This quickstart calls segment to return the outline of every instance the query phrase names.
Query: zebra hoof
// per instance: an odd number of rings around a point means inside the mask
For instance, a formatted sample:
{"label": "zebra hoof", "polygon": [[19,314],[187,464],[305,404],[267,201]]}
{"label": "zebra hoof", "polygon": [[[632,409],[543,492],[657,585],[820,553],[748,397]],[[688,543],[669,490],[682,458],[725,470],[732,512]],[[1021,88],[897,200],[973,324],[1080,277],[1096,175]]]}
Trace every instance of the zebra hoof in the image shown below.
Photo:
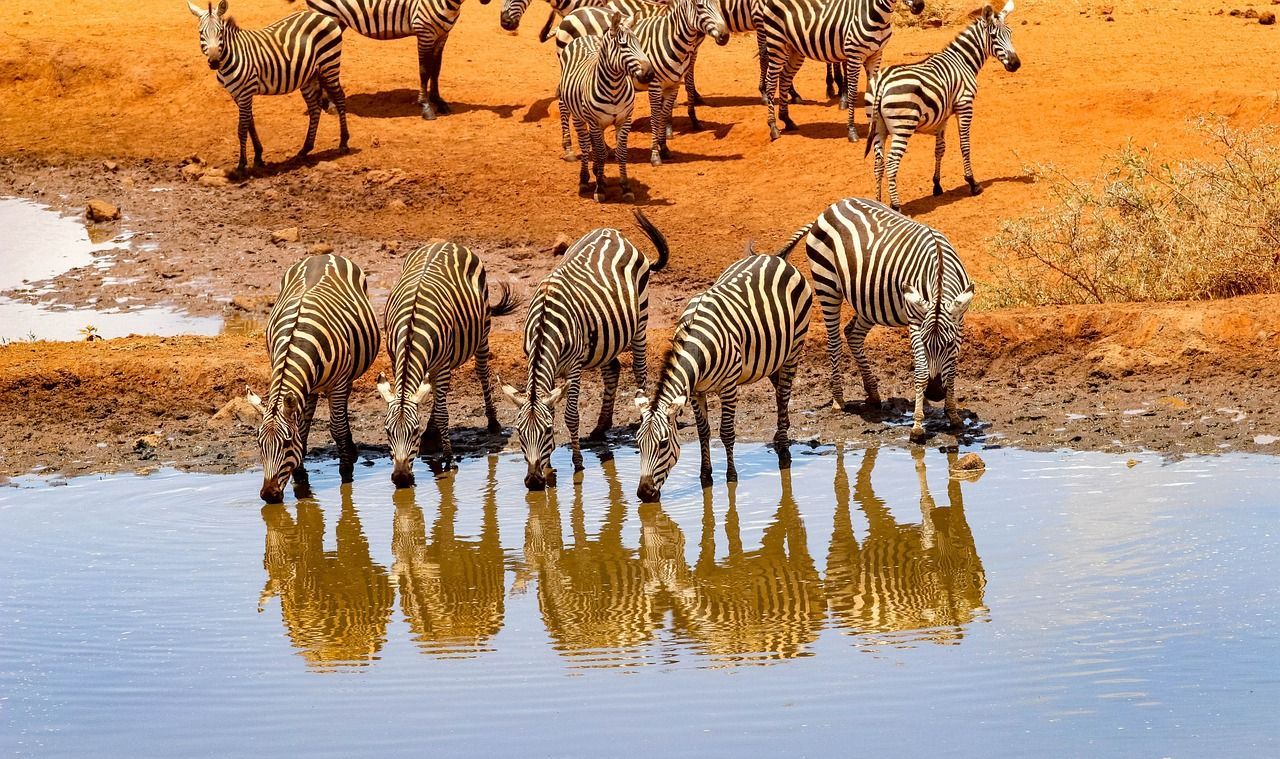
{"label": "zebra hoof", "polygon": [[700,471],[700,483],[703,488],[711,487],[713,483],[713,480],[710,468]]}
{"label": "zebra hoof", "polygon": [[434,103],[437,113],[443,115],[447,115],[451,113],[451,108],[444,100],[436,100]]}
{"label": "zebra hoof", "polygon": [[650,164],[654,166],[660,166],[662,163],[662,157],[656,151],[651,154]]}
{"label": "zebra hoof", "polygon": [[976,196],[982,194],[982,187],[975,182],[970,181],[969,187],[972,196]]}
{"label": "zebra hoof", "polygon": [[580,183],[578,189],[579,195],[584,195],[591,191],[591,185],[587,183]]}
{"label": "zebra hoof", "polygon": [[568,162],[576,162],[580,159],[571,150],[567,150],[561,157],[561,160]]}
{"label": "zebra hoof", "polygon": [[901,213],[901,206],[898,204],[891,204],[890,206],[893,211]]}
{"label": "zebra hoof", "polygon": [[770,127],[770,137],[771,141],[775,141],[779,139],[780,135],[779,130],[775,127]]}
{"label": "zebra hoof", "polygon": [[929,438],[923,428],[913,428],[909,437],[910,442],[914,444],[923,444]]}
{"label": "zebra hoof", "polygon": [[622,196],[622,200],[626,202],[635,202],[635,193],[631,191],[625,191]]}
{"label": "zebra hoof", "polygon": [[351,150],[347,143],[341,143],[339,146],[339,155],[346,155],[350,154]]}
{"label": "zebra hoof", "polygon": [[937,182],[935,182],[933,188],[933,196],[940,196],[944,194],[942,186]]}
{"label": "zebra hoof", "polygon": [[421,116],[423,120],[428,120],[428,121],[436,119],[436,113],[428,105],[424,105],[421,112]]}
{"label": "zebra hoof", "polygon": [[843,399],[838,398],[833,400],[831,404],[831,408],[833,411],[844,412],[848,410],[845,403]]}

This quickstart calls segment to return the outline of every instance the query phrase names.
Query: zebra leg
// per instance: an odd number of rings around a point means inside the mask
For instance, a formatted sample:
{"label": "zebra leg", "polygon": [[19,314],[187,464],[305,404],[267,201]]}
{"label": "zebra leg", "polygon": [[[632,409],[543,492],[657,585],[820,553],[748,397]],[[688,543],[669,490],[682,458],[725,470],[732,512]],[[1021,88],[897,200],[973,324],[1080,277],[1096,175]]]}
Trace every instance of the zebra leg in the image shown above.
{"label": "zebra leg", "polygon": [[631,202],[635,200],[635,195],[631,188],[627,170],[628,147],[631,128],[631,120],[628,116],[616,129],[615,138],[616,136],[615,158],[619,166],[620,186],[623,201]]}
{"label": "zebra leg", "polygon": [[662,122],[663,98],[661,87],[654,83],[649,86],[648,92],[650,103],[651,159],[651,165],[657,166],[662,164],[662,152],[665,147],[665,126]]}
{"label": "zebra leg", "polygon": [[954,378],[953,381],[947,384],[944,405],[945,413],[953,430],[957,430],[961,428],[962,424],[954,394]]}
{"label": "zebra leg", "polygon": [[477,347],[475,362],[475,370],[477,378],[481,385],[485,415],[487,420],[487,433],[496,434],[501,431],[502,427],[497,417],[493,394],[492,375],[489,366],[490,353],[488,324],[487,324]]}
{"label": "zebra leg", "polygon": [[304,408],[299,427],[299,441],[301,454],[298,465],[292,473],[295,497],[300,498],[306,498],[311,496],[308,473],[304,466],[308,448],[308,438],[319,396],[313,394],[306,397]]}
{"label": "zebra leg", "polygon": [[916,376],[914,383],[915,398],[913,416],[913,426],[909,436],[910,442],[918,444],[922,443],[928,438],[923,427],[925,400],[924,396],[926,381]]}
{"label": "zebra leg", "polygon": [[784,51],[771,48],[765,43],[761,53],[767,60],[762,63],[763,77],[762,95],[767,112],[767,125],[769,129],[771,140],[777,140],[780,136],[775,115],[778,108],[777,90],[782,66],[781,57]]}
{"label": "zebra leg", "polygon": [[784,131],[794,131],[799,129],[789,115],[790,97],[783,94],[789,93],[795,76],[803,63],[804,57],[794,52],[784,63],[778,87],[778,93],[780,102],[779,115],[784,125]]}
{"label": "zebra leg", "polygon": [[439,93],[439,79],[442,66],[443,55],[448,35],[447,33],[437,39],[434,50],[432,69],[430,98],[439,114],[446,115],[451,114],[451,109]]}
{"label": "zebra leg", "polygon": [[608,431],[612,428],[617,391],[621,370],[621,362],[616,358],[602,367],[602,376],[604,388],[599,418],[595,427],[589,435],[589,439],[596,441],[604,440]]}
{"label": "zebra leg", "polygon": [[826,94],[828,99],[832,99],[841,94],[841,89],[837,83],[836,67],[832,64],[828,63],[825,68],[826,70],[826,76],[825,80],[826,86]]}
{"label": "zebra leg", "polygon": [[574,117],[574,126],[578,136],[580,159],[579,194],[584,194],[590,189],[588,163],[591,157],[591,141],[588,127],[585,122]]}
{"label": "zebra leg", "polygon": [[570,115],[559,88],[556,94],[561,125],[563,154],[562,158],[566,161],[574,161],[577,157],[573,154],[570,127]]}
{"label": "zebra leg", "polygon": [[710,449],[711,430],[708,415],[706,393],[695,393],[692,405],[700,447],[700,480],[703,487],[709,487],[712,483],[712,471]]}
{"label": "zebra leg", "polygon": [[974,178],[970,158],[970,143],[969,138],[971,121],[973,116],[972,104],[968,103],[963,106],[957,103],[956,110],[960,135],[960,141],[965,180],[969,186],[971,195],[975,196],[981,194],[982,190],[981,186],[977,184]]}
{"label": "zebra leg", "polygon": [[832,409],[843,412],[845,403],[842,386],[843,367],[844,361],[843,346],[840,335],[840,322],[843,297],[839,292],[826,292],[824,288],[817,296],[822,310],[827,336],[827,346],[830,364],[829,388],[832,396]]}
{"label": "zebra leg", "polygon": [[845,76],[845,94],[842,100],[841,105],[847,113],[848,139],[852,142],[858,142],[858,137],[855,123],[856,101],[856,96],[859,77],[859,67],[861,62],[855,57],[850,57],[844,62]]}
{"label": "zebra leg", "polygon": [[767,107],[771,105],[771,101],[767,94],[767,77],[769,69],[769,60],[767,38],[763,30],[763,22],[752,18],[756,32],[757,50],[760,70],[759,85],[758,89],[763,103]]}
{"label": "zebra leg", "polygon": [[945,153],[945,123],[942,129],[940,129],[936,135],[935,146],[935,170],[933,176],[933,196],[940,196],[944,193],[941,183],[941,166],[943,157]]}
{"label": "zebra leg", "polygon": [[538,37],[539,43],[545,43],[552,35],[553,26],[558,15],[554,8],[550,12],[547,19],[539,33]]}
{"label": "zebra leg", "polygon": [[687,100],[691,108],[695,105],[705,105],[705,102],[696,87],[694,72],[698,50],[696,45],[691,52],[689,61],[684,78],[684,83]]}
{"label": "zebra leg", "polygon": [[864,408],[877,409],[881,407],[881,399],[878,392],[878,382],[872,371],[871,365],[865,350],[865,339],[870,329],[873,325],[869,322],[865,321],[858,315],[846,325],[844,331],[849,349],[855,360],[862,378],[866,397]]}
{"label": "zebra leg", "polygon": [[308,117],[308,127],[304,143],[296,155],[295,160],[301,159],[308,155],[313,149],[321,113],[320,102],[321,87],[317,76],[303,85],[302,92],[307,107]]}
{"label": "zebra leg", "polygon": [[876,133],[873,135],[874,169],[876,184],[876,202],[883,202],[883,185],[886,171],[884,151],[884,135],[879,131],[880,127],[873,121],[868,127]]}
{"label": "zebra leg", "polygon": [[603,129],[599,124],[589,124],[590,152],[592,156],[593,172],[595,179],[595,187],[593,195],[596,202],[604,202],[606,195],[605,164],[607,153]]}
{"label": "zebra leg", "polygon": [[642,315],[638,322],[637,332],[633,336],[630,347],[632,352],[633,376],[637,389],[644,392],[647,388],[647,308],[641,311]]}
{"label": "zebra leg", "polygon": [[242,176],[247,172],[246,139],[251,130],[256,130],[254,123],[252,107],[252,95],[245,95],[237,102],[239,114],[237,129],[237,135],[239,147],[239,159],[235,173]]}
{"label": "zebra leg", "polygon": [[896,211],[900,211],[900,200],[898,192],[897,178],[901,160],[907,148],[908,142],[908,135],[893,133],[890,140],[887,161],[887,170],[889,189],[890,207]]}
{"label": "zebra leg", "polygon": [[340,123],[340,136],[339,151],[343,154],[349,153],[349,137],[345,93],[335,71],[323,76],[322,81],[323,90],[322,95],[327,93],[329,99],[336,108]]}
{"label": "zebra leg", "polygon": [[720,393],[721,418],[720,423],[720,439],[725,450],[727,463],[726,482],[737,482],[738,478],[734,461],[733,450],[735,439],[735,423],[737,399],[737,387],[730,387]]}
{"label": "zebra leg", "polygon": [[417,47],[419,66],[420,87],[419,102],[421,106],[421,117],[426,120],[434,120],[437,116],[429,95],[431,87],[432,74],[433,44],[425,31],[420,30],[417,34]]}
{"label": "zebra leg", "polygon": [[569,374],[566,380],[565,407],[564,418],[568,429],[572,455],[572,459],[575,472],[583,471],[584,467],[579,434],[579,403],[581,368],[574,368]]}
{"label": "zebra leg", "polygon": [[452,465],[452,449],[449,424],[449,416],[447,404],[447,397],[451,383],[451,370],[445,369],[438,373],[433,382],[434,397],[431,415],[432,423],[436,428],[440,437],[442,460],[442,469],[449,469]]}
{"label": "zebra leg", "polygon": [[789,412],[789,403],[794,379],[798,363],[798,356],[787,362],[780,370],[770,377],[775,389],[775,396],[777,416],[777,426],[774,438],[775,450],[778,456],[780,465],[789,467],[791,460],[789,449],[789,431],[790,427]]}
{"label": "zebra leg", "polygon": [[348,415],[348,400],[351,388],[349,383],[331,391],[328,396],[330,415],[330,432],[335,444],[339,450],[339,465],[341,482],[348,483],[353,481],[354,464],[358,454],[351,433]]}

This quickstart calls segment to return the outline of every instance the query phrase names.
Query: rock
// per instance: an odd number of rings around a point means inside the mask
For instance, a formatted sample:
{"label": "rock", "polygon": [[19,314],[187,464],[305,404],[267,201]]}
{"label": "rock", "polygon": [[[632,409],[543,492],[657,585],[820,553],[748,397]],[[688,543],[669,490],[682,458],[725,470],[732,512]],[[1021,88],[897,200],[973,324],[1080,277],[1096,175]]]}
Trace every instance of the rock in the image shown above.
{"label": "rock", "polygon": [[325,242],[316,243],[308,247],[307,251],[309,255],[322,255],[329,254],[334,252],[334,247],[332,244]]}
{"label": "rock", "polygon": [[1096,10],[1099,15],[1106,16],[1111,16],[1114,12],[1114,6],[1110,5],[1097,6]]}
{"label": "rock", "polygon": [[1241,11],[1237,9],[1233,9],[1227,14],[1232,17],[1237,17],[1241,16]]}
{"label": "rock", "polygon": [[924,26],[928,28],[938,28],[942,27],[943,23],[941,18],[930,18],[925,20]]}
{"label": "rock", "polygon": [[979,455],[975,453],[969,453],[959,458],[951,468],[950,472],[953,477],[965,479],[976,479],[984,473],[986,468],[985,463]]}
{"label": "rock", "polygon": [[255,313],[268,311],[274,303],[273,297],[267,296],[249,296],[237,295],[230,298],[230,306],[234,309],[248,313]]}
{"label": "rock", "polygon": [[1135,459],[1128,459],[1126,463],[1127,468],[1132,468],[1136,466],[1141,462]]}
{"label": "rock", "polygon": [[149,460],[156,458],[156,452],[163,441],[160,435],[152,434],[135,439],[133,449],[140,459]]}
{"label": "rock", "polygon": [[229,429],[235,427],[246,427],[253,428],[257,426],[261,416],[245,397],[237,395],[221,407],[207,422],[207,426],[212,429]]}
{"label": "rock", "polygon": [[393,211],[405,211],[408,207],[404,200],[396,198],[388,202],[387,209]]}
{"label": "rock", "polygon": [[128,189],[132,189],[135,185],[135,179],[131,176],[125,176],[121,181],[122,186]]}
{"label": "rock", "polygon": [[1114,18],[1109,15],[1105,17],[1104,21],[1107,22],[1114,22]]}
{"label": "rock", "polygon": [[1260,25],[1274,25],[1276,22],[1276,16],[1274,12],[1268,11],[1263,11],[1258,16],[1258,21]]}
{"label": "rock", "polygon": [[383,241],[380,246],[380,250],[391,253],[396,253],[400,249],[401,243],[400,241],[392,240],[390,241]]}
{"label": "rock", "polygon": [[198,184],[205,187],[216,188],[229,186],[230,180],[225,176],[221,176],[211,173],[207,173],[199,177]]}
{"label": "rock", "polygon": [[203,165],[196,163],[191,163],[183,166],[180,170],[180,174],[185,181],[195,181],[203,175],[204,169]]}
{"label": "rock", "polygon": [[1253,19],[1258,18],[1258,13],[1255,9],[1250,8],[1243,13],[1243,17],[1247,19]]}
{"label": "rock", "polygon": [[271,235],[271,242],[278,244],[282,243],[299,241],[300,237],[300,231],[298,227],[290,227],[274,231]]}
{"label": "rock", "polygon": [[263,197],[268,200],[273,201],[278,200],[280,196],[279,192],[273,188],[269,188],[263,192]]}
{"label": "rock", "polygon": [[203,164],[202,158],[197,154],[191,154],[180,161],[178,166],[183,167],[189,164]]}
{"label": "rock", "polygon": [[100,199],[93,199],[88,202],[85,214],[89,222],[105,222],[119,219],[121,215],[120,211],[118,207]]}
{"label": "rock", "polygon": [[118,171],[119,167],[118,163],[110,160],[103,161],[103,167],[106,171],[115,173],[114,172]]}

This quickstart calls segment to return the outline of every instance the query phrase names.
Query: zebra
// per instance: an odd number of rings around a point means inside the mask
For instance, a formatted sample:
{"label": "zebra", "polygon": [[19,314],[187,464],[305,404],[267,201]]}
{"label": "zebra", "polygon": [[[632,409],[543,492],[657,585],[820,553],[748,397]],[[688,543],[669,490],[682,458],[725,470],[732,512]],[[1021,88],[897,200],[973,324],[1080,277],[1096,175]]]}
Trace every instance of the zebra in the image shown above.
{"label": "zebra", "polygon": [[338,254],[313,255],[292,265],[281,279],[280,294],[266,324],[266,344],[271,363],[271,383],[266,401],[246,387],[248,403],[262,416],[257,438],[263,469],[262,499],[269,503],[280,503],[284,484],[292,475],[299,498],[309,493],[303,461],[310,427],[319,395],[328,395],[331,434],[339,450],[341,481],[351,483],[357,454],[348,419],[348,401],[353,381],[368,369],[378,352],[380,338],[374,312],[369,300],[365,275],[357,265]]}
{"label": "zebra", "polygon": [[[604,168],[607,152],[603,129],[612,125],[616,134],[615,156],[618,164],[623,201],[633,201],[634,196],[627,173],[628,144],[635,93],[632,77],[645,84],[652,79],[654,69],[639,47],[627,21],[619,11],[613,11],[609,30],[602,36],[577,38],[559,53],[562,70],[559,88],[562,121],[568,114],[572,116],[578,136],[581,155],[579,183],[579,193],[585,193],[589,187],[588,160],[592,162],[595,179],[594,200],[603,202],[606,195]],[[571,148],[565,144],[566,154],[571,154]]]}
{"label": "zebra", "polygon": [[727,482],[737,481],[733,454],[734,428],[738,388],[769,377],[775,389],[777,424],[774,440],[780,460],[788,461],[789,402],[792,384],[809,326],[814,293],[801,273],[781,255],[757,255],[748,244],[747,256],[730,265],[709,289],[691,298],[675,329],[652,400],[639,392],[634,400],[642,416],[636,438],[641,458],[638,498],[646,502],[655,501],[681,450],[675,424],[691,399],[701,450],[701,480],[704,487],[711,484],[710,431],[707,408],[707,394],[718,393],[721,407],[720,435],[727,457]]}
{"label": "zebra", "polygon": [[220,0],[215,9],[211,1],[205,10],[188,1],[188,9],[199,21],[200,44],[210,69],[216,71],[218,81],[236,103],[239,111],[237,134],[239,154],[236,175],[246,174],[246,135],[252,139],[254,150],[254,169],[264,169],[263,147],[258,135],[253,114],[253,98],[258,95],[282,95],[301,89],[308,113],[308,127],[304,143],[294,160],[303,158],[313,149],[325,96],[332,101],[338,112],[340,124],[339,152],[343,154],[350,152],[345,97],[339,78],[343,29],[329,17],[307,11],[292,14],[258,30],[241,29],[227,14],[228,0]]}
{"label": "zebra", "polygon": [[1022,64],[1011,42],[1011,32],[1004,19],[1014,10],[1013,0],[1009,0],[997,15],[990,4],[969,14],[969,23],[945,49],[921,62],[889,67],[868,84],[868,116],[870,124],[864,156],[874,147],[877,200],[881,199],[886,166],[884,151],[885,140],[890,140],[887,162],[890,204],[895,211],[900,208],[897,184],[899,165],[913,131],[935,135],[935,170],[933,176],[933,195],[942,195],[941,164],[945,149],[946,124],[953,114],[957,117],[965,179],[972,195],[981,194],[981,186],[974,180],[970,157],[969,133],[977,87],[977,75],[989,56],[994,55],[1009,72],[1017,71]]}
{"label": "zebra", "polygon": [[[405,258],[400,278],[387,300],[384,317],[392,377],[379,373],[376,388],[388,405],[385,427],[393,460],[392,481],[400,488],[414,485],[413,463],[423,439],[439,434],[444,468],[452,463],[447,400],[453,370],[474,357],[490,434],[501,430],[494,406],[488,361],[491,317],[512,314],[520,304],[504,283],[496,303],[489,303],[486,271],[482,260],[468,249],[450,241],[423,245]],[[430,415],[419,414],[419,405],[430,397]]]}
{"label": "zebra", "polygon": [[[691,53],[709,35],[720,45],[727,44],[729,37],[725,23],[714,0],[672,0],[667,4],[634,19],[633,29],[641,48],[653,67],[653,80],[649,86],[651,141],[651,164],[657,166],[671,154],[667,146],[672,109],[689,65]],[[561,50],[574,39],[585,36],[598,36],[609,28],[611,12],[602,8],[586,7],[575,10],[566,16],[557,30],[557,45]],[[701,130],[694,103],[688,103],[688,114],[693,131]]]}
{"label": "zebra", "polygon": [[[588,7],[599,7],[619,10],[629,15],[642,14],[665,5],[668,0],[548,0],[551,7],[550,13],[538,37],[540,43],[545,43],[552,35],[553,28],[557,20],[579,8]],[[504,0],[499,20],[502,29],[513,32],[517,30],[520,22],[529,5],[530,0]]]}
{"label": "zebra", "polygon": [[879,408],[878,384],[863,346],[871,326],[909,327],[914,365],[914,409],[911,442],[924,442],[924,400],[945,401],[946,414],[954,430],[961,424],[954,397],[954,381],[965,316],[975,290],[955,249],[943,234],[928,226],[904,216],[875,201],[849,197],[828,207],[815,221],[796,232],[785,251],[804,237],[815,289],[823,312],[831,368],[830,383],[834,409],[843,409],[842,371],[843,354],[840,342],[841,304],[848,299],[856,314],[844,327],[844,336],[859,368],[867,398],[864,407]]}
{"label": "zebra", "polygon": [[[651,263],[618,229],[600,228],[587,233],[569,247],[558,265],[539,283],[530,301],[523,342],[529,367],[524,393],[509,385],[502,385],[504,394],[518,409],[514,426],[528,467],[524,482],[531,491],[555,485],[555,473],[549,462],[555,446],[553,411],[563,397],[566,403],[564,412],[575,472],[584,469],[579,437],[578,395],[582,370],[600,367],[605,387],[599,419],[590,437],[602,440],[612,424],[617,387],[621,371],[620,354],[630,345],[634,380],[640,389],[647,385],[648,282],[650,274],[664,270],[670,255],[665,237],[638,209],[634,218],[657,251],[659,259]],[[554,387],[556,378],[565,378],[565,386]]]}
{"label": "zebra", "polygon": [[[438,114],[450,114],[450,108],[439,94],[439,78],[444,49],[449,35],[460,15],[463,0],[306,0],[308,6],[315,11],[337,19],[343,28],[353,27],[360,35],[379,40],[401,39],[412,36],[416,38],[419,66],[420,86],[419,101],[422,119],[434,120]],[[490,0],[480,0],[481,5],[487,5]]]}
{"label": "zebra", "polygon": [[[855,106],[853,95],[857,90],[859,65],[864,67],[870,82],[878,70],[882,51],[892,33],[891,15],[898,0],[757,0],[760,1],[767,60],[763,95],[768,114],[767,121],[772,141],[780,137],[775,118],[775,105],[786,130],[798,128],[789,116],[788,99],[778,95],[790,91],[793,79],[805,58],[843,64],[846,95],[842,102],[847,111],[849,141],[858,141],[854,121]],[[925,0],[904,0],[914,15],[922,12]]]}

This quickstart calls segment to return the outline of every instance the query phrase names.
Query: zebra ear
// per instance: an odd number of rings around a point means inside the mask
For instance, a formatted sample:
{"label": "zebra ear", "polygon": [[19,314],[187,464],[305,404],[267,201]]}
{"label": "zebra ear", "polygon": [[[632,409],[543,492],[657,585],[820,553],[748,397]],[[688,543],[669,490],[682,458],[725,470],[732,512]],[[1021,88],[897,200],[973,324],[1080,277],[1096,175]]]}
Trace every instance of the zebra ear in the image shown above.
{"label": "zebra ear", "polygon": [[549,406],[554,407],[559,401],[562,398],[565,386],[563,385],[554,389],[546,396],[545,401],[546,405]]}
{"label": "zebra ear", "polygon": [[419,387],[412,399],[415,404],[419,404],[427,397],[431,394],[434,388],[430,383],[424,381]]}
{"label": "zebra ear", "polygon": [[205,12],[188,0],[188,6],[189,10],[194,17],[200,18]]}
{"label": "zebra ear", "polygon": [[621,12],[615,10],[610,17],[610,31],[615,32],[619,30],[621,24],[622,14]]}
{"label": "zebra ear", "polygon": [[518,389],[510,385],[502,383],[499,376],[497,380],[505,397],[514,405],[518,407],[524,405],[527,401],[527,397],[518,391]]}
{"label": "zebra ear", "polygon": [[674,422],[683,410],[687,402],[687,396],[682,395],[673,399],[668,403],[666,411],[670,420]]}
{"label": "zebra ear", "polygon": [[635,395],[634,402],[635,405],[642,413],[649,409],[650,403],[649,399],[642,393],[644,392],[638,390]]}
{"label": "zebra ear", "polygon": [[391,404],[394,399],[391,386],[384,373],[379,372],[376,385],[378,392],[386,403]]}
{"label": "zebra ear", "polygon": [[974,296],[974,289],[972,283],[970,286],[953,300],[949,308],[949,312],[953,320],[957,320],[962,317],[970,305]]}
{"label": "zebra ear", "polygon": [[250,388],[246,385],[246,401],[261,415],[265,415],[265,410],[262,403],[262,399]]}
{"label": "zebra ear", "polygon": [[217,10],[217,15],[220,17],[224,17],[228,9],[228,0],[220,0]]}
{"label": "zebra ear", "polygon": [[904,285],[901,289],[901,293],[905,304],[911,318],[918,321],[922,319],[929,308],[929,304],[920,291],[915,287],[911,285]]}
{"label": "zebra ear", "polygon": [[999,14],[999,18],[1002,22],[1014,9],[1014,4],[1013,0],[1007,0],[1007,1],[1003,8]]}

